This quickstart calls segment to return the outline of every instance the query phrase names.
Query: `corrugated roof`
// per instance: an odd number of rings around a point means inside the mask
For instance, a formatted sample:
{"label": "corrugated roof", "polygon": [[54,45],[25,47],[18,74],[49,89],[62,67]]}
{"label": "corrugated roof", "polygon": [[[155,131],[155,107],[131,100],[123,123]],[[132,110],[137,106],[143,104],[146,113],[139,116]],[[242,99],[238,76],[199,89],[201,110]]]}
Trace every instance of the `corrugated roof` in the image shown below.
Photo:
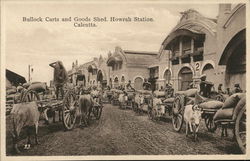
{"label": "corrugated roof", "polygon": [[136,51],[124,50],[124,54],[127,60],[127,64],[131,65],[142,66],[148,66],[155,63],[157,60],[158,53],[156,52],[142,52]]}

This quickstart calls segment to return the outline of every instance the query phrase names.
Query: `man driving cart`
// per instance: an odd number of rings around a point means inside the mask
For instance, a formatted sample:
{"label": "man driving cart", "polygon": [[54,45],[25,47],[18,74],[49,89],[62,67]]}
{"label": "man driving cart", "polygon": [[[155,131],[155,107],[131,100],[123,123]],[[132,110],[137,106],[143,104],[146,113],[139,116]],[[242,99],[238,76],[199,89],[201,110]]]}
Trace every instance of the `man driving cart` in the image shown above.
{"label": "man driving cart", "polygon": [[65,67],[64,67],[62,62],[61,61],[57,61],[55,62],[54,62],[50,64],[49,65],[54,68],[54,83],[56,90],[55,88],[56,98],[58,101],[59,97],[59,91],[61,92],[62,98],[64,97],[64,93],[63,88],[64,84],[67,82],[68,78],[68,77]]}

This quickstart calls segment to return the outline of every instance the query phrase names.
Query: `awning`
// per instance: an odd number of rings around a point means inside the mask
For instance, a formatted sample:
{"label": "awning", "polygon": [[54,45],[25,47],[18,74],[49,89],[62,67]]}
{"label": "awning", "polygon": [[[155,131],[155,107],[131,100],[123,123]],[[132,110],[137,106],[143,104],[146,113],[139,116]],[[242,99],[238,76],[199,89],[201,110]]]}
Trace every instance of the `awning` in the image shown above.
{"label": "awning", "polygon": [[149,68],[158,68],[159,66],[159,64],[153,64],[149,66],[147,67]]}
{"label": "awning", "polygon": [[182,58],[186,58],[190,57],[190,54],[186,54],[179,56]]}
{"label": "awning", "polygon": [[170,58],[171,61],[176,60],[180,59],[179,58],[178,56],[173,56],[175,57]]}
{"label": "awning", "polygon": [[203,53],[203,51],[196,51],[192,53],[191,52],[191,56],[196,56],[204,54]]}
{"label": "awning", "polygon": [[165,40],[164,40],[162,44],[165,46],[165,49],[170,49],[171,45],[171,42],[177,38],[181,36],[186,36],[191,37],[195,40],[197,40],[204,41],[205,37],[205,34],[200,32],[195,32],[190,30],[184,29],[179,29],[169,34]]}
{"label": "awning", "polygon": [[21,84],[26,83],[26,81],[24,77],[7,69],[6,70],[6,77],[12,84],[13,82],[13,85],[17,86],[20,82]]}
{"label": "awning", "polygon": [[108,66],[112,66],[114,64],[118,62],[122,62],[122,60],[121,56],[117,55],[118,56],[112,56],[107,60],[107,64]]}

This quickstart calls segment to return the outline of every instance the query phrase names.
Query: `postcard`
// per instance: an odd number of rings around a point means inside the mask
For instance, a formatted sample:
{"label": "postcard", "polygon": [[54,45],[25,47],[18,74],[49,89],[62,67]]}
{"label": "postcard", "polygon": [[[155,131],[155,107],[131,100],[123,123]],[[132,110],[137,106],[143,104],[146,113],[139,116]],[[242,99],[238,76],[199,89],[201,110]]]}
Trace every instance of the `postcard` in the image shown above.
{"label": "postcard", "polygon": [[248,49],[247,28],[249,24],[245,16],[249,14],[249,1],[167,1],[139,0],[77,1],[3,0],[1,4],[1,127],[1,160],[107,160],[154,159],[249,159],[249,138],[246,106],[248,82],[247,84],[247,53]]}

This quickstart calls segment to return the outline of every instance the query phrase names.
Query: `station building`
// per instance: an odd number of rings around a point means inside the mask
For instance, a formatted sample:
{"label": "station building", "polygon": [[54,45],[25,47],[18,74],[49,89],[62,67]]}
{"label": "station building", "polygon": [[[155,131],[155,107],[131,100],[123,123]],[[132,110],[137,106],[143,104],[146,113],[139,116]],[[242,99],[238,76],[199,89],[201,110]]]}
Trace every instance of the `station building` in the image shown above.
{"label": "station building", "polygon": [[147,79],[149,80],[150,71],[149,68],[150,65],[156,63],[158,54],[157,52],[144,52],[136,51],[124,50],[120,47],[116,46],[118,47],[115,47],[115,51],[113,53],[109,53],[109,56],[107,60],[107,65],[109,68],[109,82],[110,86],[115,87],[127,84],[130,79],[132,86],[136,89],[142,89],[143,82]]}
{"label": "station building", "polygon": [[[166,55],[165,58],[161,58],[159,62],[159,69],[161,68],[165,70],[160,70],[158,82],[159,86],[163,85],[167,82],[170,82],[175,90],[185,90],[188,88],[189,84],[193,82],[196,87],[200,81],[199,77],[203,74],[207,74],[207,81],[213,82],[216,89],[221,82],[224,86],[224,88],[233,88],[234,84],[239,83],[242,88],[245,89],[246,58],[245,41],[245,4],[240,4],[231,9],[231,4],[220,4],[219,11],[217,19],[213,19],[205,17],[198,12],[192,9],[182,12],[182,16],[180,20],[163,42],[160,51],[160,55]],[[170,60],[164,65],[160,62],[167,59]]]}
{"label": "station building", "polygon": [[101,56],[98,58],[94,58],[93,60],[78,66],[78,62],[77,61],[72,63],[72,68],[68,73],[71,84],[72,82],[74,85],[78,85],[80,83],[84,85],[85,86],[90,86],[94,85],[98,86],[101,84],[104,86],[106,86],[108,81],[107,80],[108,67],[106,64],[106,59]]}
{"label": "station building", "polygon": [[216,44],[213,42],[216,42],[216,29],[217,25],[215,19],[206,18],[198,12],[192,9],[182,12],[182,16],[179,22],[172,30],[162,43],[160,52],[169,51],[169,68],[164,78],[173,84],[173,88],[177,90],[186,90],[190,83],[198,84],[200,75],[206,73],[208,81],[212,81],[215,73],[216,63]]}
{"label": "station building", "polygon": [[171,83],[175,91],[187,89],[192,82],[196,87],[199,83],[201,74],[207,74],[207,81],[213,82],[216,90],[219,84],[223,84],[224,89],[229,88],[233,89],[236,83],[240,84],[241,88],[246,90],[246,4],[240,4],[232,6],[231,4],[220,4],[217,19],[212,19],[204,16],[195,10],[190,9],[181,13],[182,15],[179,21],[162,43],[159,52],[144,52],[124,50],[118,45],[113,53],[109,52],[107,58],[95,58],[91,61],[79,66],[79,68],[77,62],[73,64],[72,69],[69,73],[72,80],[75,84],[79,81],[83,81],[84,85],[96,85],[101,84],[105,86],[108,85],[115,87],[127,84],[130,80],[135,89],[142,89],[142,84],[146,78],[153,85],[153,89],[158,89],[162,86],[165,87],[167,83]]}

